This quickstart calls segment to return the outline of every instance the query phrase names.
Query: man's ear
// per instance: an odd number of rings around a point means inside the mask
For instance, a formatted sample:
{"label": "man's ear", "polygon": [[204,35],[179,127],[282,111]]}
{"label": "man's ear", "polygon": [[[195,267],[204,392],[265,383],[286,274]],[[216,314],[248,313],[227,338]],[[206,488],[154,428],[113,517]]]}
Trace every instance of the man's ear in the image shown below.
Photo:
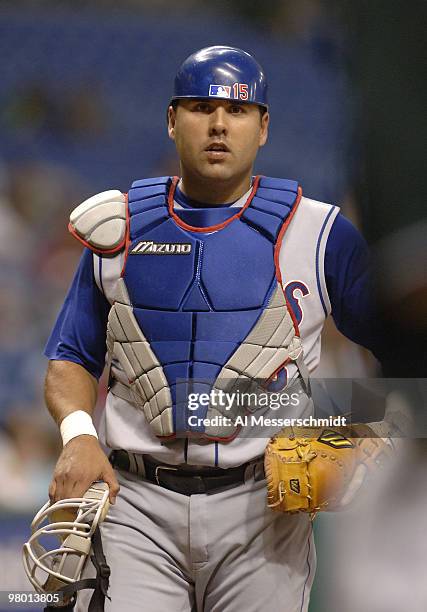
{"label": "man's ear", "polygon": [[170,139],[175,140],[175,129],[176,115],[176,111],[171,104],[168,108],[168,135]]}
{"label": "man's ear", "polygon": [[267,141],[268,137],[268,131],[270,119],[269,113],[265,112],[262,117],[261,120],[260,142],[259,145],[260,147],[264,145]]}

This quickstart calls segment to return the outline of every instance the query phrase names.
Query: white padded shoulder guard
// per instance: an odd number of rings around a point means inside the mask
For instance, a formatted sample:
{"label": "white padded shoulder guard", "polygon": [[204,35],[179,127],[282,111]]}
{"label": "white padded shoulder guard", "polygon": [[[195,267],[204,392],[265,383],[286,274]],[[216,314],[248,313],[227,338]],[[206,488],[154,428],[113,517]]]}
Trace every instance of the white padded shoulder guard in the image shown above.
{"label": "white padded shoulder guard", "polygon": [[108,190],[95,195],[86,200],[74,209],[70,216],[70,231],[90,248],[102,252],[113,252],[120,249],[124,244],[126,232],[126,199],[123,193],[117,190]]}

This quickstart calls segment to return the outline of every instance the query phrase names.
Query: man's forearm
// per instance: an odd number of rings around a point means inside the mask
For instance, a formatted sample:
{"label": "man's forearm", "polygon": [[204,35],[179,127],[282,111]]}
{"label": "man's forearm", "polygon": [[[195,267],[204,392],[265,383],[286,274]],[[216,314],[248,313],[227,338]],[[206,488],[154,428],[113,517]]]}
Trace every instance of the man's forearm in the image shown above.
{"label": "man's forearm", "polygon": [[49,489],[49,495],[51,502],[74,497],[81,497],[95,480],[101,480],[107,483],[109,487],[111,504],[115,502],[119,487],[114,471],[99,443],[91,418],[96,403],[98,386],[97,380],[81,366],[72,362],[51,360],[48,367],[45,384],[45,401],[50,413],[56,422],[60,426],[64,447],[58,460]]}
{"label": "man's forearm", "polygon": [[51,360],[48,366],[45,383],[45,400],[48,409],[53,418],[59,426],[64,418],[73,412],[78,410],[82,410],[92,415],[97,400],[98,384],[95,378],[86,370],[81,366],[72,362]]}

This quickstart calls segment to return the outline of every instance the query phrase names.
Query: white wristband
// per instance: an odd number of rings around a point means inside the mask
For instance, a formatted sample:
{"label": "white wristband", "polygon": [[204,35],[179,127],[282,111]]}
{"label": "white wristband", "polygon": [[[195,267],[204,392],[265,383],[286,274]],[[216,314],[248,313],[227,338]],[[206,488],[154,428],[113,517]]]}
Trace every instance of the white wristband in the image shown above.
{"label": "white wristband", "polygon": [[66,416],[62,421],[60,427],[60,431],[64,446],[72,439],[81,435],[91,435],[98,438],[98,436],[91,417],[88,413],[82,410],[77,410]]}

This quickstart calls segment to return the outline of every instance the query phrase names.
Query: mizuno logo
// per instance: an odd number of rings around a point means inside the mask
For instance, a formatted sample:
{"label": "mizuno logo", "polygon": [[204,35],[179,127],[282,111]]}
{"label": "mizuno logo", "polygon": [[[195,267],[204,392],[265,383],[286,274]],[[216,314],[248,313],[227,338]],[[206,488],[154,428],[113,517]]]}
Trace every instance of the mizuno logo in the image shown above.
{"label": "mizuno logo", "polygon": [[298,494],[301,492],[300,489],[300,483],[299,479],[290,479],[290,488],[293,492]]}
{"label": "mizuno logo", "polygon": [[190,253],[192,247],[191,243],[156,243],[152,241],[140,241],[130,252],[131,254],[144,255],[186,255]]}
{"label": "mizuno logo", "polygon": [[321,435],[318,439],[318,441],[334,448],[353,448],[354,444],[347,438],[342,434],[338,432],[331,430],[324,430]]}

